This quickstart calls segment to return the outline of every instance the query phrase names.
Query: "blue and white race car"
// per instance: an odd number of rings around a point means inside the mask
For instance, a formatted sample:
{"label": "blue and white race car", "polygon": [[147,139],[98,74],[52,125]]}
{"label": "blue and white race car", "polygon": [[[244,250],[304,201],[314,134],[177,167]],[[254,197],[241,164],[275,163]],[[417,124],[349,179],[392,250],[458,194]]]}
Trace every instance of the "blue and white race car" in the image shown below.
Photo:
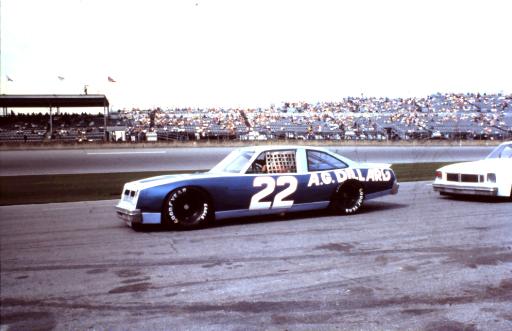
{"label": "blue and white race car", "polygon": [[364,200],[398,192],[398,183],[390,164],[357,163],[323,148],[296,146],[259,146],[241,148],[232,152],[208,172],[194,174],[159,176],[126,183],[120,200],[116,207],[117,215],[131,226],[143,224],[160,224],[171,225],[182,228],[190,228],[202,226],[211,221],[228,218],[329,208],[340,214],[354,214],[361,208]]}

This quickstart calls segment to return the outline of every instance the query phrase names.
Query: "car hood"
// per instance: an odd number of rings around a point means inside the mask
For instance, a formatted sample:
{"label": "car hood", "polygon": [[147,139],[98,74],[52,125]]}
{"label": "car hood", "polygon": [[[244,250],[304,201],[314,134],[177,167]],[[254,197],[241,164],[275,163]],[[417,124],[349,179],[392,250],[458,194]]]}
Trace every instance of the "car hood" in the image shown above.
{"label": "car hood", "polygon": [[170,175],[165,175],[146,178],[135,181],[130,182],[125,184],[133,189],[142,190],[150,187],[154,187],[171,183],[183,180],[204,178],[221,177],[236,175],[232,173],[215,173],[205,172],[203,173],[184,174]]}
{"label": "car hood", "polygon": [[462,173],[475,174],[489,172],[494,172],[502,170],[510,167],[512,163],[512,159],[486,159],[477,161],[457,163],[445,166],[439,169],[440,171],[447,172]]}

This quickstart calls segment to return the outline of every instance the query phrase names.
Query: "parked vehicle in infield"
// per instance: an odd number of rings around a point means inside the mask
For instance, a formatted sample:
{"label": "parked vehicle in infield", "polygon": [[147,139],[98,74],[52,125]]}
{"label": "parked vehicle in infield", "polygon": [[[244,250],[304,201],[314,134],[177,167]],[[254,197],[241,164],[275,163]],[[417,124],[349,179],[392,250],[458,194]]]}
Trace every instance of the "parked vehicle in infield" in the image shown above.
{"label": "parked vehicle in infield", "polygon": [[184,228],[201,226],[211,221],[228,218],[329,208],[341,214],[353,214],[360,210],[364,200],[398,192],[398,183],[390,164],[364,164],[353,161],[322,148],[291,146],[260,146],[240,148],[232,152],[208,172],[195,174],[160,176],[126,183],[119,202],[116,207],[117,215],[131,226],[141,224],[166,224]]}
{"label": "parked vehicle in infield", "polygon": [[503,143],[498,146],[484,159],[479,161],[458,163],[445,166],[437,170],[435,175],[435,179],[432,185],[434,190],[443,194],[475,195],[505,197],[512,197],[512,141]]}

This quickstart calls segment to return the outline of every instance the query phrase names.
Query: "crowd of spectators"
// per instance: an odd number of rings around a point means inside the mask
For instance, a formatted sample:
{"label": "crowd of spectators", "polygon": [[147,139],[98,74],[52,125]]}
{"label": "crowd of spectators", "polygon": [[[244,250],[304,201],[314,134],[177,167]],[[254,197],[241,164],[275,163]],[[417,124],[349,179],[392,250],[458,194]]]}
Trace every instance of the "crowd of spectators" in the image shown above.
{"label": "crowd of spectators", "polygon": [[424,98],[401,98],[397,99],[383,98],[348,98],[336,103],[319,103],[315,104],[301,103],[285,104],[284,110],[275,111],[272,109],[252,112],[249,118],[254,127],[261,129],[270,127],[270,132],[277,127],[272,123],[279,123],[279,129],[300,126],[307,126],[308,132],[325,137],[326,133],[337,132],[346,139],[386,139],[393,138],[398,139],[439,138],[464,138],[507,135],[512,125],[510,118],[512,111],[512,96],[468,94],[437,94]]}
{"label": "crowd of spectators", "polygon": [[102,114],[93,115],[85,113],[79,114],[54,114],[50,117],[50,113],[26,114],[14,114],[13,111],[10,115],[0,117],[0,142],[30,142],[55,141],[70,142],[103,141],[105,135],[104,124],[104,118]]}
{"label": "crowd of spectators", "polygon": [[183,140],[194,139],[202,139],[215,137],[222,138],[234,138],[247,131],[247,127],[243,118],[241,110],[235,109],[218,109],[214,108],[202,109],[194,109],[190,108],[169,110],[165,110],[159,108],[152,110],[141,110],[137,109],[120,111],[118,116],[129,121],[128,134],[132,135],[133,133],[150,131],[157,132],[160,139],[179,139]]}
{"label": "crowd of spectators", "polygon": [[103,116],[86,114],[53,116],[53,131],[48,133],[49,115],[15,115],[5,116],[1,119],[0,130],[16,129],[20,132],[35,132],[40,136],[58,140],[103,140],[106,130],[122,132],[113,140],[142,141],[152,133],[160,140],[242,139],[247,140],[288,139],[342,140],[435,139],[508,139],[512,137],[512,95],[492,94],[439,94],[421,98],[397,98],[351,97],[335,102],[288,102],[263,108],[234,109],[214,108],[199,109],[195,108],[163,109],[125,109],[112,113],[105,129]]}

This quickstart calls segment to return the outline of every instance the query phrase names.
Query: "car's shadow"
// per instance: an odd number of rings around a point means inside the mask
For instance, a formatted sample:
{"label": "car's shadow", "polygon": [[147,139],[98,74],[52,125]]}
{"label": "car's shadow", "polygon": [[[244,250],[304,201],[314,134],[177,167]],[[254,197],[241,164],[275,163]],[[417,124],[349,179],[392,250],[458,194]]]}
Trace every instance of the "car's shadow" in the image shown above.
{"label": "car's shadow", "polygon": [[[314,219],[324,217],[332,217],[334,216],[344,218],[342,217],[350,218],[352,215],[341,215],[333,212],[327,209],[323,210],[319,210],[298,212],[294,212],[260,216],[254,216],[239,218],[226,219],[217,221],[209,225],[209,227],[217,227],[246,224],[251,223],[258,223],[290,221],[301,219]],[[359,215],[364,214],[368,214],[383,210],[388,210],[407,207],[407,205],[403,204],[380,202],[365,203],[358,213]]]}
{"label": "car's shadow", "polygon": [[396,203],[390,202],[386,202],[373,200],[369,202],[365,202],[362,209],[361,210],[360,214],[370,213],[387,210],[399,209],[408,207],[410,205],[406,204]]}
{"label": "car's shadow", "polygon": [[[208,228],[215,228],[239,225],[275,222],[291,221],[301,219],[314,219],[324,217],[330,217],[334,216],[350,218],[352,215],[341,215],[327,209],[323,210],[319,210],[298,212],[283,213],[279,214],[254,216],[233,218],[218,220],[212,222],[206,226],[201,228],[194,228],[190,229],[186,228],[175,228],[171,226],[159,225],[145,225],[135,227],[134,230],[142,232],[181,231],[191,231]],[[407,204],[403,204],[377,201],[372,201],[364,204],[358,213],[358,215],[365,214],[370,214],[385,210],[390,210],[404,208],[408,206]]]}
{"label": "car's shadow", "polygon": [[461,201],[469,202],[490,203],[503,203],[512,202],[512,199],[507,197],[492,197],[486,196],[466,195],[441,195],[441,198],[446,200]]}

